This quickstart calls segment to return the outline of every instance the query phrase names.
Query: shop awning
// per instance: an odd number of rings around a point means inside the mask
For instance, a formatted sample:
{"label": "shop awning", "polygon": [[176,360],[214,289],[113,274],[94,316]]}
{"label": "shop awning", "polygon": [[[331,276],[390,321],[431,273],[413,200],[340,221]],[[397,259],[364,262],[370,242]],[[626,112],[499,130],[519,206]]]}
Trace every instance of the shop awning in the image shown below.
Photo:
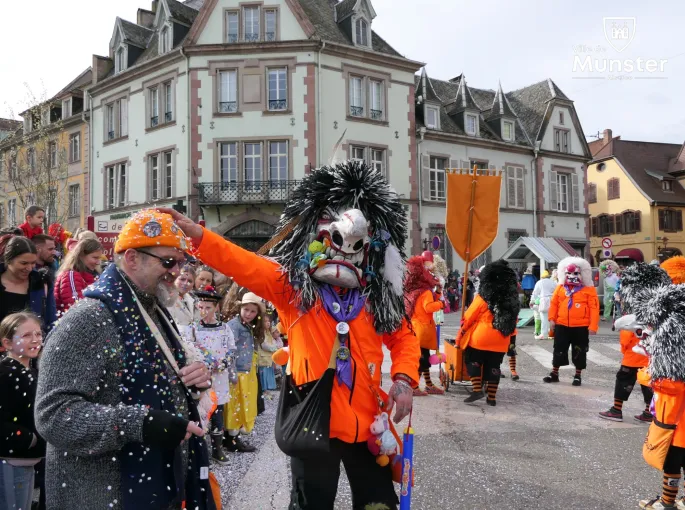
{"label": "shop awning", "polygon": [[538,259],[545,262],[545,265],[556,265],[563,259],[570,256],[578,256],[578,254],[564,239],[545,237],[519,237],[505,252],[501,258],[510,262],[534,262]]}
{"label": "shop awning", "polygon": [[628,248],[620,251],[616,254],[615,259],[631,259],[637,262],[644,262],[644,258],[643,253],[638,249],[632,248]]}

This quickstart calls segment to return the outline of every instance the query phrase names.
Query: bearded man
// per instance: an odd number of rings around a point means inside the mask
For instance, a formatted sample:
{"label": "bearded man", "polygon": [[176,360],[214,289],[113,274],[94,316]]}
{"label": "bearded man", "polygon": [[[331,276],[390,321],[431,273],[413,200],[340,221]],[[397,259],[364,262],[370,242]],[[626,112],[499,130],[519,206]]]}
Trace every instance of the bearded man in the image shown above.
{"label": "bearded man", "polygon": [[[399,198],[381,174],[363,163],[351,162],[320,168],[305,177],[286,206],[274,238],[272,258],[262,257],[239,247],[172,210],[166,209],[194,242],[198,258],[273,304],[288,335],[289,360],[276,422],[276,442],[291,459],[292,482],[290,510],[333,510],[342,461],[351,487],[354,509],[377,508],[394,509],[398,502],[393,485],[393,465],[378,464],[366,441],[372,436],[370,426],[379,414],[397,408],[393,419],[397,423],[411,411],[412,389],[418,382],[419,341],[409,328],[404,312],[403,275],[407,218]],[[384,344],[391,351],[393,384],[387,396],[380,387]]]}
{"label": "bearded man", "polygon": [[210,374],[203,363],[188,363],[177,330],[165,308],[171,305],[176,297],[174,282],[187,247],[184,234],[169,215],[147,210],[138,213],[124,226],[115,246],[115,258],[95,284],[84,292],[84,297],[64,315],[49,336],[41,359],[35,413],[37,430],[47,441],[46,497],[48,509],[121,509],[125,510],[198,508],[204,510],[214,510],[208,478],[209,458],[195,402],[200,389],[210,387]]}

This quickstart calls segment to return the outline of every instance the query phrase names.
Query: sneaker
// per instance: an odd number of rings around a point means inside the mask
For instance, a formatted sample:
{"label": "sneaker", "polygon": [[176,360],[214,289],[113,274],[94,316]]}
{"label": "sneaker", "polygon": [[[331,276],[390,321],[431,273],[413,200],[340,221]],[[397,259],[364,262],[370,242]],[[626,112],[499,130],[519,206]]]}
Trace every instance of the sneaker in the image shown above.
{"label": "sneaker", "polygon": [[604,419],[612,421],[622,422],[623,420],[622,412],[612,406],[608,411],[599,413],[599,416]]}
{"label": "sneaker", "polygon": [[513,372],[511,376],[512,380],[514,381],[518,381],[520,379],[519,375],[515,372]]}
{"label": "sneaker", "polygon": [[425,391],[426,394],[431,395],[444,395],[445,391],[442,389],[435,386],[426,386]]}
{"label": "sneaker", "polygon": [[678,510],[685,510],[685,497],[684,497],[677,500],[675,505]]}
{"label": "sneaker", "polygon": [[543,378],[543,382],[548,383],[557,383],[559,382],[559,378],[558,374],[552,373],[551,373]]}
{"label": "sneaker", "polygon": [[577,375],[575,375],[573,379],[572,385],[575,386],[581,386],[582,380],[581,381],[581,376]]}
{"label": "sneaker", "polygon": [[477,392],[473,391],[464,401],[466,403],[471,403],[483,398],[484,398],[484,394],[481,392]]}
{"label": "sneaker", "polygon": [[541,335],[534,335],[534,339],[537,340],[542,340],[546,338]]}
{"label": "sneaker", "polygon": [[[650,423],[653,421],[653,417],[651,413],[644,411],[640,414],[633,417],[638,421],[646,423]],[[683,507],[682,505],[683,510],[685,510],[685,501],[684,503],[682,499],[679,501],[683,502]]]}
{"label": "sneaker", "polygon": [[496,406],[496,401],[495,399],[491,399],[487,398],[486,401],[487,405],[492,406]]}
{"label": "sneaker", "polygon": [[416,397],[427,396],[428,394],[427,392],[419,389],[420,388],[416,388],[414,389],[413,390],[413,396]]}
{"label": "sneaker", "polygon": [[255,452],[257,448],[245,442],[238,436],[229,436],[224,440],[223,444],[227,451],[232,452],[237,452],[244,453]]}
{"label": "sneaker", "polygon": [[664,505],[659,498],[648,500],[641,500],[639,503],[639,507],[643,509],[650,510],[675,510],[677,507],[673,505]]}

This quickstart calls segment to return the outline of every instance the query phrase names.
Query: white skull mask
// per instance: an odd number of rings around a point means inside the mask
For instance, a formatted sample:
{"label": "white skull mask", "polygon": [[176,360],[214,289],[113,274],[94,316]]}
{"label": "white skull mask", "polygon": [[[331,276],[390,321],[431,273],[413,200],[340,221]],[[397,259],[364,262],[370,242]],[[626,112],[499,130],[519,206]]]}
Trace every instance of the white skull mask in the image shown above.
{"label": "white skull mask", "polygon": [[366,282],[362,277],[367,261],[368,249],[370,240],[368,232],[369,225],[362,212],[356,209],[350,209],[342,212],[327,211],[319,221],[317,232],[317,240],[324,243],[324,253],[325,257],[313,271],[312,277],[322,282],[346,288],[355,288],[364,286]]}
{"label": "white skull mask", "polygon": [[640,323],[637,319],[635,314],[627,314],[616,320],[615,325],[616,329],[621,330],[629,331],[633,333],[638,337],[639,341],[633,348],[633,352],[644,355],[649,356],[651,348],[653,329]]}

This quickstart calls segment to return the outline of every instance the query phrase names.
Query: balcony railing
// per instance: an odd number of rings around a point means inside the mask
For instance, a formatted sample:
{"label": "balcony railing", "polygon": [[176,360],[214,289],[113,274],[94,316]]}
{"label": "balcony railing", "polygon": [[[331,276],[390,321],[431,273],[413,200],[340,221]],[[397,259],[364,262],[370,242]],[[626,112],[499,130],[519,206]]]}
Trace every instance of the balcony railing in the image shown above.
{"label": "balcony railing", "polygon": [[382,120],[383,116],[383,111],[381,110],[376,110],[372,109],[371,111],[370,109],[370,118],[373,120]]}
{"label": "balcony railing", "polygon": [[276,100],[269,100],[269,104],[268,107],[270,111],[279,111],[286,110],[287,108],[287,100],[285,99],[280,99]]}
{"label": "balcony railing", "polygon": [[228,34],[227,38],[227,42],[230,43],[237,43],[238,41],[238,35],[236,34]]}
{"label": "balcony railing", "polygon": [[293,191],[300,181],[292,180],[278,180],[276,181],[245,181],[201,183],[195,185],[198,191],[199,205],[206,205],[233,204],[237,205],[261,203],[284,203],[288,201]]}
{"label": "balcony railing", "polygon": [[108,134],[108,140],[113,140],[115,137],[115,132],[113,131],[109,131]]}
{"label": "balcony railing", "polygon": [[230,102],[219,102],[219,113],[233,113],[237,112],[237,103],[236,101],[232,101]]}
{"label": "balcony railing", "polygon": [[265,35],[265,40],[268,41],[276,41],[275,32],[266,32]]}
{"label": "balcony railing", "polygon": [[157,116],[153,116],[150,120],[150,125],[151,127],[155,127],[158,126],[159,122],[159,117]]}
{"label": "balcony railing", "polygon": [[249,34],[251,33],[246,33],[244,36],[244,40],[247,42],[258,42],[260,39],[260,35],[259,33],[255,33]]}
{"label": "balcony railing", "polygon": [[360,106],[351,106],[350,109],[350,115],[355,117],[359,117],[363,116],[364,112],[364,108]]}
{"label": "balcony railing", "polygon": [[171,112],[166,112],[165,115],[165,122],[171,122],[173,118],[173,113]]}

